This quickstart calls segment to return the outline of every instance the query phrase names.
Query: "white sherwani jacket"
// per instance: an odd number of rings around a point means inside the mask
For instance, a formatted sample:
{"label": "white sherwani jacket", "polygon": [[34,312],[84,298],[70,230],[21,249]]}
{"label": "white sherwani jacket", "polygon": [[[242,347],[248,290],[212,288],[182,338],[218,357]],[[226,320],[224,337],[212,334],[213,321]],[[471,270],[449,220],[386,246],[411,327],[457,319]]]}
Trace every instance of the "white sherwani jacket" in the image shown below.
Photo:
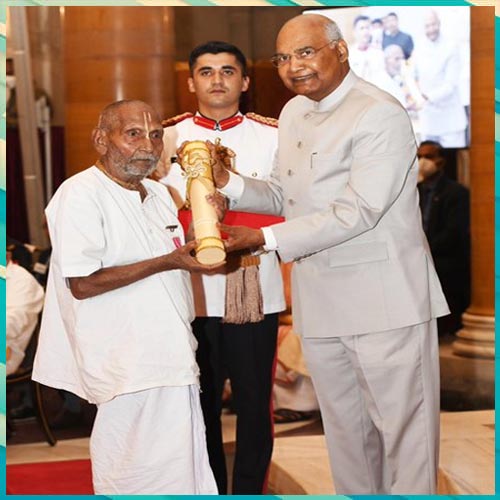
{"label": "white sherwani jacket", "polygon": [[335,91],[318,103],[299,95],[286,104],[279,119],[279,153],[271,181],[265,182],[245,178],[243,191],[235,209],[282,213],[287,221],[271,227],[283,261],[296,261],[292,273],[292,290],[294,329],[305,337],[331,337],[383,331],[417,324],[448,313],[448,308],[437,277],[422,227],[416,186],[417,176],[416,144],[409,117],[398,101],[388,94],[359,78],[351,71]]}

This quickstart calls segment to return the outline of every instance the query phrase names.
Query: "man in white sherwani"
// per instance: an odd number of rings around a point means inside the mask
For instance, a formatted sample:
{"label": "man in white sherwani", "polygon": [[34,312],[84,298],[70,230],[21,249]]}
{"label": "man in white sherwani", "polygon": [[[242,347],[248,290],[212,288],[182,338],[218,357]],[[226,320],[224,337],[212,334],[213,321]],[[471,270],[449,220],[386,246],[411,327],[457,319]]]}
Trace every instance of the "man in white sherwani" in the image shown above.
{"label": "man in white sherwani", "polygon": [[435,10],[429,10],[426,14],[424,20],[425,37],[419,40],[414,55],[414,62],[418,84],[424,101],[419,116],[421,131],[421,140],[431,140],[439,143],[446,148],[462,148],[466,146],[466,135],[467,119],[465,110],[460,97],[460,84],[461,62],[458,47],[441,33],[441,22]]}
{"label": "man in white sherwani", "polygon": [[265,213],[283,213],[287,221],[261,229],[221,226],[228,234],[227,249],[262,246],[264,250],[277,250],[284,262],[293,261],[292,292],[294,330],[302,336],[304,354],[320,403],[336,494],[432,494],[436,492],[439,433],[439,366],[436,317],[449,313],[422,228],[416,185],[418,169],[415,140],[408,114],[396,99],[356,76],[349,68],[347,46],[335,22],[315,14],[293,18],[284,25],[277,38],[277,52],[272,59],[285,85],[298,95],[286,104],[279,119],[278,159],[271,180],[266,183],[224,171],[218,147],[212,147],[217,187],[237,202],[237,210],[259,210]]}

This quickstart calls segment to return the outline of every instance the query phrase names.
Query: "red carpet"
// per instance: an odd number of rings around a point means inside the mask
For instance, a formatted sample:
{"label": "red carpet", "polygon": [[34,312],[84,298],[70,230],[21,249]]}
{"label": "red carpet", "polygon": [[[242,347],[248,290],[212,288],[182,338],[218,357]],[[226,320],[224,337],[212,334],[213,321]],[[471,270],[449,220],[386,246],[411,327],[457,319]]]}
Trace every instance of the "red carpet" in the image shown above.
{"label": "red carpet", "polygon": [[6,486],[7,494],[12,495],[92,495],[93,493],[90,460],[70,460],[66,461],[21,464],[15,465],[8,465],[6,468]]}

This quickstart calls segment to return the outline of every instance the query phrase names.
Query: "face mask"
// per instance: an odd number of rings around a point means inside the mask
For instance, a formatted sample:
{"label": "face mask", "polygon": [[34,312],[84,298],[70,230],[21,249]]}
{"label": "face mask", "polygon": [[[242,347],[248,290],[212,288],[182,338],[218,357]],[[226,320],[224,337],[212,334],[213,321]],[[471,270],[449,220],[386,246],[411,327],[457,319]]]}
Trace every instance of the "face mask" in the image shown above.
{"label": "face mask", "polygon": [[6,84],[7,88],[12,89],[15,87],[16,79],[17,78],[13,75],[6,75]]}
{"label": "face mask", "polygon": [[431,176],[436,173],[438,169],[436,164],[434,161],[427,158],[422,157],[418,159],[419,165],[419,170],[418,181],[420,182]]}

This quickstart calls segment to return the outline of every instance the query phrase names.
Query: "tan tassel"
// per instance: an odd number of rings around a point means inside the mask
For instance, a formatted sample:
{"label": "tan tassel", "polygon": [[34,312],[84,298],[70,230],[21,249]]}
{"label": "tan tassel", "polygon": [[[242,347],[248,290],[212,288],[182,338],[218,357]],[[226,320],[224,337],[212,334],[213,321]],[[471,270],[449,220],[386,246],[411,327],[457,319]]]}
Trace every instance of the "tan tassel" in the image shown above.
{"label": "tan tassel", "polygon": [[225,314],[223,320],[224,323],[232,323],[236,324],[253,323],[264,320],[263,307],[263,300],[259,276],[259,269],[260,257],[247,254],[240,256],[239,267],[235,270],[228,273],[226,279]]}

